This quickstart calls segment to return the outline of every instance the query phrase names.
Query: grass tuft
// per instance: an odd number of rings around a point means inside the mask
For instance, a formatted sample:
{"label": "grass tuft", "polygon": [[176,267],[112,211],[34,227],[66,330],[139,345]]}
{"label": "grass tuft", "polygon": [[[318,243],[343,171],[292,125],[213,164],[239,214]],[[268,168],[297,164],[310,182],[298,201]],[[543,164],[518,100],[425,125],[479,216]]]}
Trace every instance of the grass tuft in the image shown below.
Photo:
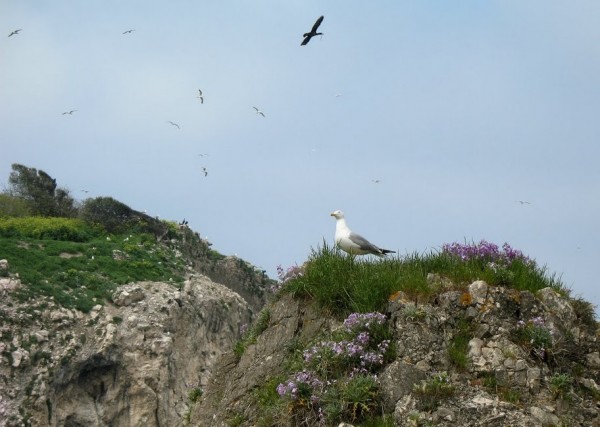
{"label": "grass tuft", "polygon": [[562,282],[554,275],[549,275],[545,267],[539,268],[535,262],[523,256],[508,260],[504,258],[480,257],[464,259],[449,251],[433,251],[425,254],[413,253],[402,257],[375,259],[350,256],[324,243],[322,247],[313,250],[301,274],[286,282],[281,290],[300,298],[311,298],[340,318],[354,312],[366,312],[383,311],[391,295],[399,291],[421,298],[426,299],[439,292],[441,285],[427,280],[428,274],[432,273],[448,279],[459,289],[476,280],[485,280],[489,285],[502,286],[534,292],[546,287],[552,287],[565,294]]}

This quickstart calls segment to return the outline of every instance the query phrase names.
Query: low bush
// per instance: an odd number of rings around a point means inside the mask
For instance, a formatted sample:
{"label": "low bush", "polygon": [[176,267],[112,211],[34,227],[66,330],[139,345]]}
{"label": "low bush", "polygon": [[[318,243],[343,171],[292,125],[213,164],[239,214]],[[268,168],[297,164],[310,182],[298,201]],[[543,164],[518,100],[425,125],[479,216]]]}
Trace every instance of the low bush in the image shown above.
{"label": "low bush", "polygon": [[65,241],[82,242],[88,241],[93,237],[99,235],[99,230],[79,219],[56,217],[6,217],[0,219],[0,237],[9,238],[27,238],[43,240],[48,239]]}

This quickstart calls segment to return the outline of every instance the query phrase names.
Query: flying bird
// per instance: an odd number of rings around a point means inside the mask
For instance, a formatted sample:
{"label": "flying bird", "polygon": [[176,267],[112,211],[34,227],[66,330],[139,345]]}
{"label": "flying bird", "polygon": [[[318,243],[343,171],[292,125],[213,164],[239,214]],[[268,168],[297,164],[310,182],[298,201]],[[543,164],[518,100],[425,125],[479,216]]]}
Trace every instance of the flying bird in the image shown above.
{"label": "flying bird", "polygon": [[178,124],[171,121],[168,121],[168,123],[178,128],[179,130],[180,128],[180,126]]}
{"label": "flying bird", "polygon": [[198,154],[198,156],[202,157],[207,156],[209,155],[206,153],[202,154]]}
{"label": "flying bird", "polygon": [[20,31],[22,31],[22,29],[18,29],[13,31],[7,36],[10,37],[11,37],[11,36],[19,34]]}
{"label": "flying bird", "polygon": [[395,251],[380,248],[370,242],[363,237],[351,231],[347,225],[342,211],[337,210],[329,214],[336,219],[335,242],[338,247],[344,251],[352,255],[357,255],[372,254],[381,257],[388,253],[395,253]]}
{"label": "flying bird", "polygon": [[204,100],[202,91],[199,89],[198,88],[199,95],[196,97],[200,99],[202,104],[203,104],[203,102]]}
{"label": "flying bird", "polygon": [[61,114],[63,115],[71,115],[78,110],[69,110],[71,111],[66,111]]}
{"label": "flying bird", "polygon": [[259,114],[263,116],[264,118],[265,116],[265,114],[256,107],[254,106],[252,107],[256,110],[256,114]]}
{"label": "flying bird", "polygon": [[208,174],[206,167],[202,167],[202,171],[203,171],[205,178]]}
{"label": "flying bird", "polygon": [[519,200],[517,201],[516,202],[516,203],[520,203],[522,205],[529,204],[527,205],[532,204],[528,201]]}
{"label": "flying bird", "polygon": [[130,29],[128,30],[127,30],[122,33],[123,35],[126,34],[130,34],[134,31],[136,30],[134,29]]}
{"label": "flying bird", "polygon": [[320,16],[316,21],[312,28],[310,32],[306,33],[303,35],[304,39],[301,44],[301,46],[308,44],[308,43],[311,39],[313,37],[317,35],[322,35],[322,33],[316,31],[321,24],[324,18],[324,16]]}
{"label": "flying bird", "polygon": [[380,180],[378,179],[373,179],[372,182],[376,184],[380,183]]}

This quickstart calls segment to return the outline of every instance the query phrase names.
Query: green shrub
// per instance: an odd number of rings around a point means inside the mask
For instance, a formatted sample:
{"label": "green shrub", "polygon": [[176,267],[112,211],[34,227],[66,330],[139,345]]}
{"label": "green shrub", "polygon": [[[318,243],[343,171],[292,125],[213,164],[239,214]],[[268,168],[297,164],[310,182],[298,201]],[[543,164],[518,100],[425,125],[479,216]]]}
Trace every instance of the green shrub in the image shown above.
{"label": "green shrub", "polygon": [[190,403],[196,403],[200,398],[203,394],[203,391],[201,387],[194,387],[188,394],[188,399]]}
{"label": "green shrub", "polygon": [[80,217],[87,222],[101,225],[108,233],[121,233],[132,227],[132,222],[137,220],[134,211],[128,206],[110,197],[99,197],[86,200],[80,210]]}
{"label": "green shrub", "polygon": [[418,399],[422,410],[430,411],[438,407],[442,401],[443,401],[454,395],[454,388],[451,384],[448,375],[445,373],[441,373],[433,376],[428,380],[420,382],[422,384],[416,384],[413,388],[413,392]]}
{"label": "green shrub", "polygon": [[28,207],[26,202],[22,199],[11,195],[6,193],[0,193],[0,217],[10,216],[11,217],[22,217],[30,215],[30,211]]}
{"label": "green shrub", "polygon": [[28,209],[32,214],[51,217],[72,217],[76,216],[75,200],[71,197],[68,190],[58,187],[55,179],[42,170],[31,168],[18,164],[11,164],[12,170],[9,177],[9,181],[10,193],[22,199],[27,205]]}
{"label": "green shrub", "polygon": [[460,370],[462,371],[466,370],[469,361],[468,354],[468,344],[472,336],[471,323],[464,319],[459,319],[457,326],[458,331],[451,340],[448,349],[448,354],[450,362]]}
{"label": "green shrub", "polygon": [[571,390],[573,381],[572,377],[568,374],[564,373],[556,373],[549,379],[549,388],[555,399],[556,398],[565,398]]}
{"label": "green shrub", "polygon": [[43,240],[47,239],[78,242],[85,242],[98,235],[98,230],[90,226],[83,221],[78,219],[54,217],[11,217],[9,218],[0,218],[0,237],[9,238],[27,238]]}

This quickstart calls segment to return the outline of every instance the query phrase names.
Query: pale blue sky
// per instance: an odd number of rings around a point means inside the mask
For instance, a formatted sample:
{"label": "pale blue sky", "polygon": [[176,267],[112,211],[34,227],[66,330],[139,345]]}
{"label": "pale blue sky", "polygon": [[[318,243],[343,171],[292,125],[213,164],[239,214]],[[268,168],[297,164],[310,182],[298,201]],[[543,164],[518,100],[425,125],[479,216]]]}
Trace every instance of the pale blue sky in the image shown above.
{"label": "pale blue sky", "polygon": [[[224,254],[236,254],[275,276],[275,267],[303,263],[312,248],[334,238],[333,209],[344,210],[350,227],[379,245],[403,253],[439,248],[443,243],[486,240],[501,244],[506,241],[558,274],[574,294],[600,304],[596,263],[600,258],[600,169],[597,164],[600,153],[600,7],[596,1],[355,1],[35,1],[1,0],[0,13],[0,183],[6,183],[13,162],[45,170],[77,198],[111,196],[136,209],[171,220],[188,219],[190,225]],[[320,36],[301,48],[302,35],[323,14]],[[198,88],[204,90],[204,105],[196,97]],[[256,115],[252,106],[258,106],[267,117]],[[60,114],[75,108],[73,116]]]}

